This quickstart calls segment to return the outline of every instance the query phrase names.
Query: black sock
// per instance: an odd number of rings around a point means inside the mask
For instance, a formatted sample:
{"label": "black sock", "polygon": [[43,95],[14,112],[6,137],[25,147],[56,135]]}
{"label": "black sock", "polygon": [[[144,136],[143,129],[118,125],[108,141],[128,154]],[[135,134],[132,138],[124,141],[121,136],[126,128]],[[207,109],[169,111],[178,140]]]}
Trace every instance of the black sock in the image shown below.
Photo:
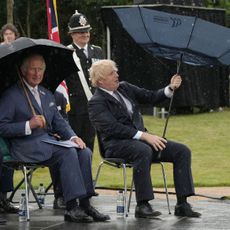
{"label": "black sock", "polygon": [[187,201],[187,197],[185,196],[177,196],[177,204],[179,205],[183,203],[186,203]]}
{"label": "black sock", "polygon": [[5,192],[0,192],[0,199],[2,200],[6,200],[7,198],[7,193]]}
{"label": "black sock", "polygon": [[86,198],[79,199],[79,206],[85,209],[86,209],[90,207],[90,202],[88,197]]}
{"label": "black sock", "polygon": [[66,205],[66,209],[69,211],[77,206],[78,206],[78,204],[76,200],[77,199],[72,199],[74,200],[67,201]]}
{"label": "black sock", "polygon": [[148,200],[143,200],[141,201],[137,201],[137,206],[143,205],[144,204],[148,204]]}

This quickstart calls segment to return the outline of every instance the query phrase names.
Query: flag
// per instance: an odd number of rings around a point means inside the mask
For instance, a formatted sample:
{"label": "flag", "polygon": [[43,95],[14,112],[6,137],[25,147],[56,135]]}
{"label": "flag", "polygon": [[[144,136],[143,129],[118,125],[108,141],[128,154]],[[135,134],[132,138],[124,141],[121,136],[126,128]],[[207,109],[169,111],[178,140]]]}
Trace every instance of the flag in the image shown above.
{"label": "flag", "polygon": [[66,110],[66,112],[70,111],[70,103],[69,99],[68,88],[65,81],[62,81],[59,85],[56,90],[57,91],[63,94],[67,101]]}
{"label": "flag", "polygon": [[[47,13],[48,27],[48,35],[49,39],[57,42],[60,43],[60,39],[59,34],[58,24],[57,9],[56,0],[46,0]],[[62,93],[65,97],[67,101],[66,109],[66,113],[70,111],[70,104],[69,100],[68,89],[65,81],[62,81],[56,90]]]}
{"label": "flag", "polygon": [[60,39],[59,35],[58,24],[57,11],[56,0],[46,0],[47,11],[48,27],[48,35],[49,39],[60,43]]}

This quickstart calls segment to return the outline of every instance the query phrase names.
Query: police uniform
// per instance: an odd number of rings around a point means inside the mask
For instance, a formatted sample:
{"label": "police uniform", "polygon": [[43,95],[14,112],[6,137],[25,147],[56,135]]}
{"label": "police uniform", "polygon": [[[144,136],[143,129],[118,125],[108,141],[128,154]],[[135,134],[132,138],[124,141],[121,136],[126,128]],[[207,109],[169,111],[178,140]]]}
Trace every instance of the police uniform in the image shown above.
{"label": "police uniform", "polygon": [[[95,131],[89,119],[88,113],[88,109],[87,105],[88,101],[78,74],[79,73],[75,73],[65,80],[68,88],[70,104],[71,109],[68,113],[69,122],[72,128],[82,139],[86,144],[87,148],[88,147],[93,151],[94,142],[95,136]],[[79,58],[82,69],[87,83],[92,93],[94,90],[90,87],[89,76],[89,68],[91,67],[92,63],[96,61],[104,58],[103,52],[101,47],[89,44],[87,44],[87,56],[76,44],[72,43],[67,47],[74,49],[74,50]],[[68,25],[69,29],[69,33],[78,32],[88,32],[91,28],[85,16],[81,14],[76,11],[71,17]]]}

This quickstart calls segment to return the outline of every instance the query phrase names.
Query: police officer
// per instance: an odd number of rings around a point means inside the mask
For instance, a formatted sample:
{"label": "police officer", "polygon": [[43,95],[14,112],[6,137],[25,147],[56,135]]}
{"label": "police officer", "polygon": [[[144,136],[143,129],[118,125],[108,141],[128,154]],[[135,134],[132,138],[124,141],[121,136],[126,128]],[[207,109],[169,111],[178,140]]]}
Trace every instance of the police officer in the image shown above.
{"label": "police officer", "polygon": [[[65,79],[69,94],[70,106],[70,111],[68,112],[68,116],[69,124],[76,134],[82,138],[88,148],[89,147],[93,153],[95,134],[95,130],[91,123],[89,119],[88,112],[88,107],[87,105],[88,101],[85,90],[86,88],[90,91],[92,91],[89,80],[89,69],[93,62],[104,58],[103,52],[101,47],[93,45],[89,43],[90,39],[90,30],[92,29],[87,19],[84,15],[80,13],[76,10],[74,14],[70,17],[68,25],[69,33],[72,39],[72,44],[68,45],[68,47],[74,50],[80,63],[79,63],[82,70],[81,75],[77,72]],[[62,190],[60,185],[60,181],[56,181],[54,184],[54,194],[55,192],[54,206],[53,204],[54,209],[64,209],[65,207],[63,200]],[[56,173],[52,170],[52,178],[55,178]],[[84,81],[82,81],[81,77],[84,77]]]}
{"label": "police officer", "polygon": [[66,83],[69,91],[70,105],[71,109],[68,114],[69,121],[72,128],[83,140],[89,148],[93,151],[94,142],[95,136],[95,131],[90,121],[88,116],[87,99],[85,89],[87,87],[92,91],[89,80],[89,73],[88,71],[92,64],[94,62],[100,59],[104,59],[103,51],[102,51],[101,47],[90,44],[90,30],[92,29],[87,19],[84,15],[80,13],[76,10],[74,14],[70,17],[68,25],[70,35],[72,39],[72,43],[67,47],[74,49],[78,58],[80,59],[80,63],[85,80],[85,86],[79,77],[79,74],[75,74],[66,79]]}

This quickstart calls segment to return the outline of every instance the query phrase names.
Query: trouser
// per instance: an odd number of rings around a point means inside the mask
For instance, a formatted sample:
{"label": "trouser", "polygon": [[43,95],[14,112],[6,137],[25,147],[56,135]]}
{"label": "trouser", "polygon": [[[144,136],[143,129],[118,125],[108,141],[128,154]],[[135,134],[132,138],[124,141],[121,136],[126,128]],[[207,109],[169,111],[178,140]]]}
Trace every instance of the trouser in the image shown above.
{"label": "trouser", "polygon": [[[150,170],[151,172],[151,164],[158,161],[157,156],[158,156],[158,152],[154,150],[151,146],[146,143],[142,141],[136,140],[123,140],[116,143],[112,148],[107,151],[107,157],[113,157],[122,158],[134,164],[133,175],[136,193],[136,200],[139,201],[146,200],[150,200],[154,198]],[[187,196],[194,195],[194,189],[191,168],[191,152],[185,145],[171,141],[167,141],[166,147],[162,152],[160,162],[169,162],[173,163],[173,167],[174,183],[177,196]]]}
{"label": "trouser", "polygon": [[78,198],[90,197],[94,194],[94,190],[92,178],[91,163],[91,151],[87,148],[82,150],[73,148],[66,148],[57,146],[53,146],[53,152],[52,157],[48,160],[40,163],[46,166],[50,167],[52,180],[53,180],[54,187],[59,187],[62,189],[65,202],[67,202],[73,199]]}

